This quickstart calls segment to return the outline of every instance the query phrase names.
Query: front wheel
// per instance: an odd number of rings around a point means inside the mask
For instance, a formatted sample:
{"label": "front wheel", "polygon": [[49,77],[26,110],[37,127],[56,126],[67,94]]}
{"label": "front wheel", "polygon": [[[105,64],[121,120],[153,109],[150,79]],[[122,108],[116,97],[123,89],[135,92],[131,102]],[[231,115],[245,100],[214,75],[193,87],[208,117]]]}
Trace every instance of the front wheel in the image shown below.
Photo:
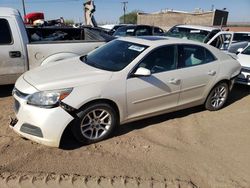
{"label": "front wheel", "polygon": [[223,82],[218,84],[217,84],[210,92],[205,103],[205,107],[207,110],[214,111],[221,109],[224,105],[227,100],[229,92],[229,88],[227,83]]}
{"label": "front wheel", "polygon": [[118,120],[117,115],[115,111],[109,104],[103,103],[97,103],[99,104],[94,104],[87,107],[83,110],[77,114],[78,118],[75,122],[72,127],[72,130],[73,134],[78,141],[84,143],[88,144],[97,142],[102,140],[106,138],[111,134],[115,127],[118,123]]}

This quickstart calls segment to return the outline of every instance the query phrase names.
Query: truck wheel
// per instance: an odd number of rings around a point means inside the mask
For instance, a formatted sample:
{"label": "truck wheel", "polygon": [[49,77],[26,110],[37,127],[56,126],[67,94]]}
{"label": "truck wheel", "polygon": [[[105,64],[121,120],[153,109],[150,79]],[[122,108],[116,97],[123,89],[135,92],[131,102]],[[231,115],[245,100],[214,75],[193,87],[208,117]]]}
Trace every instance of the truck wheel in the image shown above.
{"label": "truck wheel", "polygon": [[224,82],[220,82],[222,83],[217,84],[210,92],[205,103],[205,108],[210,111],[215,111],[221,109],[224,105],[227,100],[229,92],[228,84]]}
{"label": "truck wheel", "polygon": [[78,118],[75,122],[71,128],[74,136],[79,142],[88,144],[97,142],[102,140],[108,137],[112,132],[117,125],[118,124],[118,120],[116,112],[109,104],[103,103],[98,103],[86,107],[86,108],[77,114]]}

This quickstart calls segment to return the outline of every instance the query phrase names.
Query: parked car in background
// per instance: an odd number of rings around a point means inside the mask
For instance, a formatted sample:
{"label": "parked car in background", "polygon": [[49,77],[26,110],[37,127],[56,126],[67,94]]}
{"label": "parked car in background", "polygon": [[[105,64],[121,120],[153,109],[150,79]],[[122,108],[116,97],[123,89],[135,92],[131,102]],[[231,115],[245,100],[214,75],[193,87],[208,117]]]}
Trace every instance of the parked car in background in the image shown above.
{"label": "parked car in background", "polygon": [[183,38],[209,44],[210,45],[215,47],[226,52],[233,53],[237,53],[238,48],[245,48],[248,43],[248,41],[247,32],[238,32],[222,31],[222,30],[215,27],[207,27],[196,25],[177,25],[173,27],[166,33],[166,36],[174,37],[179,38]]}
{"label": "parked car in background", "polygon": [[238,60],[240,63],[242,67],[241,70],[241,72],[236,81],[238,81],[236,82],[242,84],[246,85],[250,85],[250,44],[244,49],[242,49],[242,48],[238,50],[240,52],[237,54]]}
{"label": "parked car in background", "polygon": [[205,43],[208,43],[215,35],[221,31],[222,30],[214,27],[208,27],[196,25],[177,25],[170,28],[166,34],[167,36],[179,38],[185,38],[187,39]]}
{"label": "parked car in background", "polygon": [[113,35],[118,28],[128,26],[132,26],[132,24],[116,24],[118,25],[113,24],[111,25],[107,25],[99,26],[102,28],[106,30],[109,35]]}
{"label": "parked car in background", "polygon": [[147,37],[124,37],[114,40],[84,56],[69,59],[39,67],[24,74],[17,80],[13,93],[15,100],[15,111],[17,119],[11,122],[10,127],[24,137],[49,146],[59,146],[62,135],[66,128],[69,127],[78,141],[86,143],[93,143],[107,138],[113,131],[117,125],[165,113],[203,104],[207,109],[212,111],[221,109],[227,101],[228,95],[234,83],[234,79],[240,72],[240,65],[235,59],[215,48],[205,44],[192,41],[155,36]]}
{"label": "parked car in background", "polygon": [[4,8],[0,7],[0,85],[7,84],[13,84],[20,75],[26,71],[39,66],[45,64],[70,57],[86,54],[92,50],[113,39],[114,38],[101,32],[100,30],[88,27],[82,28],[64,28],[60,27],[38,28],[34,28],[32,27],[26,28],[21,17],[19,12],[17,10],[10,8]]}
{"label": "parked car in background", "polygon": [[116,37],[133,36],[142,36],[159,35],[163,35],[164,33],[163,29],[162,29],[158,27],[151,26],[145,25],[133,25],[129,26],[120,27],[114,32],[113,36]]}

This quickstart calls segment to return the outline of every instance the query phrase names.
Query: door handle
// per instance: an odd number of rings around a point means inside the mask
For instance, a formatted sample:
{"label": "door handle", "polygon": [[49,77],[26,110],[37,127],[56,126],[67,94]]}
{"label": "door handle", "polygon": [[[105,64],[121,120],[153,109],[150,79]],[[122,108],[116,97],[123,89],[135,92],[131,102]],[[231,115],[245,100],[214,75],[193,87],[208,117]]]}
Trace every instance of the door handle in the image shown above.
{"label": "door handle", "polygon": [[180,83],[180,79],[172,78],[174,79],[170,79],[169,82],[171,84],[179,84]]}
{"label": "door handle", "polygon": [[9,57],[12,58],[17,58],[21,57],[21,52],[19,51],[10,51],[9,53]]}
{"label": "door handle", "polygon": [[212,70],[211,69],[208,73],[208,75],[214,76],[216,73],[216,71]]}

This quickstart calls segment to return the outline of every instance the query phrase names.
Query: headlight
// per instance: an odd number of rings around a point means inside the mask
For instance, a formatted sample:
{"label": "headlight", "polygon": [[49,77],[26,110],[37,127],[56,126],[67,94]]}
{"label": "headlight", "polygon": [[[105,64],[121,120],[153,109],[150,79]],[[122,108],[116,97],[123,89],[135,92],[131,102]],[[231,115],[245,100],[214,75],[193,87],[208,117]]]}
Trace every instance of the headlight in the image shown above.
{"label": "headlight", "polygon": [[38,106],[46,108],[51,108],[57,106],[61,100],[62,101],[65,98],[71,93],[72,89],[73,88],[70,88],[66,89],[57,90],[49,91],[45,91],[37,92],[33,94],[30,95],[27,99],[27,103],[31,105]]}

